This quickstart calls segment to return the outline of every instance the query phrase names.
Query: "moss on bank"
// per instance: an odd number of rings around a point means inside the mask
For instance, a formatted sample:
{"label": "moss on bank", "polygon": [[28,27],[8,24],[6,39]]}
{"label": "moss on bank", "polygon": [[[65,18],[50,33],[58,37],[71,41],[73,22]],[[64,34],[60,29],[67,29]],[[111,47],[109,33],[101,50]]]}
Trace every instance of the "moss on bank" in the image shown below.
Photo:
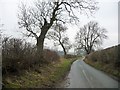
{"label": "moss on bank", "polygon": [[73,61],[77,59],[73,58],[75,59],[66,59],[62,58],[60,61],[60,62],[55,63],[47,65],[48,66],[38,67],[37,70],[33,70],[25,71],[25,73],[21,75],[17,76],[18,75],[11,76],[13,75],[9,76],[4,77],[3,81],[5,86],[5,88],[45,88],[54,87],[56,83],[58,83],[60,79],[62,79],[66,74],[69,70]]}

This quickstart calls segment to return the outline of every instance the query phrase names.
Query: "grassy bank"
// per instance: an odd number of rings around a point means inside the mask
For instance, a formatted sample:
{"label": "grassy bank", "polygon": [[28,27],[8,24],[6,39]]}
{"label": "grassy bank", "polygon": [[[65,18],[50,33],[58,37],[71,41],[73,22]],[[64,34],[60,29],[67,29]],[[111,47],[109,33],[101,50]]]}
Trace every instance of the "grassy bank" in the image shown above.
{"label": "grassy bank", "polygon": [[120,78],[120,62],[119,57],[118,53],[119,55],[118,51],[120,47],[120,44],[119,46],[115,46],[102,50],[94,52],[86,56],[85,60],[84,61],[90,65],[94,67],[107,73],[112,76],[114,76]]}
{"label": "grassy bank", "polygon": [[[113,68],[109,67],[112,65],[108,64],[106,65],[98,62],[94,62],[86,60],[84,60],[85,62],[93,67],[95,67],[97,69],[105,72],[115,78],[116,77],[119,78],[120,78],[120,73],[118,69]],[[115,77],[114,77],[114,76],[115,76]]]}
{"label": "grassy bank", "polygon": [[25,73],[21,75],[17,76],[18,75],[13,75],[4,77],[3,81],[5,86],[5,88],[42,88],[46,87],[44,88],[54,87],[56,83],[60,82],[58,81],[62,79],[69,70],[72,63],[75,59],[76,58],[72,59],[65,59],[61,58],[59,62],[50,64],[46,66],[41,67],[37,67],[37,70],[33,70],[25,71]]}

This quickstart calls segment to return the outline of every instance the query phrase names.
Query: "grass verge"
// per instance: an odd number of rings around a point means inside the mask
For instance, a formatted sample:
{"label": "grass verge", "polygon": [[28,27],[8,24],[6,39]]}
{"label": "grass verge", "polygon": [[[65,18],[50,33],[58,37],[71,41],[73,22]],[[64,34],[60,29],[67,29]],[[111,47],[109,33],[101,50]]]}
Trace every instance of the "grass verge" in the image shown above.
{"label": "grass verge", "polygon": [[11,75],[4,77],[3,82],[5,86],[5,88],[51,88],[52,86],[52,89],[55,85],[55,84],[59,82],[59,80],[63,78],[70,69],[72,62],[76,60],[75,58],[73,59],[66,59],[62,58],[61,57],[60,62],[55,63],[47,65],[48,66],[38,67],[37,66],[37,70],[33,70],[25,71],[25,73],[21,75],[17,76],[18,75]]}
{"label": "grass verge", "polygon": [[111,66],[113,65],[109,64],[105,64],[98,62],[93,62],[89,60],[84,60],[85,62],[93,67],[94,67],[99,70],[103,71],[115,79],[119,80],[117,79],[120,78],[120,73],[118,69],[116,68],[112,68]]}

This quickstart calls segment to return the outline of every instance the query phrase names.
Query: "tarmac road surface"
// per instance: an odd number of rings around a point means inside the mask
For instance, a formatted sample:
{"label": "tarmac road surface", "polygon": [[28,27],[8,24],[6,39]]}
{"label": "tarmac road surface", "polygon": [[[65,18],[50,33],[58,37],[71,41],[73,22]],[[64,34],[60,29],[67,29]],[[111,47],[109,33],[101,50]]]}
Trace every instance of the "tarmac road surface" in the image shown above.
{"label": "tarmac road surface", "polygon": [[72,64],[70,72],[67,77],[67,79],[64,83],[64,86],[62,87],[69,88],[118,88],[118,81],[115,80],[103,72],[96,69],[87,64],[82,60],[77,60]]}

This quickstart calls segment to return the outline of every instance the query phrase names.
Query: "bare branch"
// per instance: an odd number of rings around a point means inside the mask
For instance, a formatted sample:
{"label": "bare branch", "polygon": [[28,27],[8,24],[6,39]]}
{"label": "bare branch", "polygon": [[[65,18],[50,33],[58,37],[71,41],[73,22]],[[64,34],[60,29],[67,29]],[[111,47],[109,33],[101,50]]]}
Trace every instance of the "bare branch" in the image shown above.
{"label": "bare branch", "polygon": [[[18,16],[19,20],[19,22],[18,22],[20,27],[26,29],[26,31],[30,33],[28,36],[34,36],[36,38],[37,44],[37,50],[41,58],[43,53],[44,41],[47,33],[50,29],[51,28],[58,23],[61,23],[75,22],[75,23],[79,21],[79,18],[77,13],[75,12],[79,12],[86,11],[87,13],[91,13],[96,11],[96,5],[95,1],[91,0],[79,0],[81,1],[75,0],[71,1],[61,0],[57,0],[54,2],[49,1],[43,2],[40,1],[42,0],[37,0],[33,5],[29,6],[27,6],[23,4],[20,8],[20,12]],[[65,29],[65,28],[60,27],[60,31],[58,35],[62,38],[61,39],[63,38],[61,34],[60,33],[66,30]],[[62,41],[62,40],[59,39],[59,41],[65,52],[64,44],[63,46]],[[54,34],[50,33],[51,34],[50,37],[55,38]],[[65,40],[63,42],[67,43],[65,41]],[[57,23],[55,23],[56,21]]]}
{"label": "bare branch", "polygon": [[106,38],[107,37],[105,33],[106,33],[106,30],[103,28],[101,28],[99,27],[97,22],[92,21],[90,22],[86,25],[85,24],[83,28],[80,28],[80,30],[77,34],[75,39],[77,44],[79,48],[84,48],[88,55],[94,48],[95,48],[95,46],[103,44],[102,43],[104,38],[105,40]]}

